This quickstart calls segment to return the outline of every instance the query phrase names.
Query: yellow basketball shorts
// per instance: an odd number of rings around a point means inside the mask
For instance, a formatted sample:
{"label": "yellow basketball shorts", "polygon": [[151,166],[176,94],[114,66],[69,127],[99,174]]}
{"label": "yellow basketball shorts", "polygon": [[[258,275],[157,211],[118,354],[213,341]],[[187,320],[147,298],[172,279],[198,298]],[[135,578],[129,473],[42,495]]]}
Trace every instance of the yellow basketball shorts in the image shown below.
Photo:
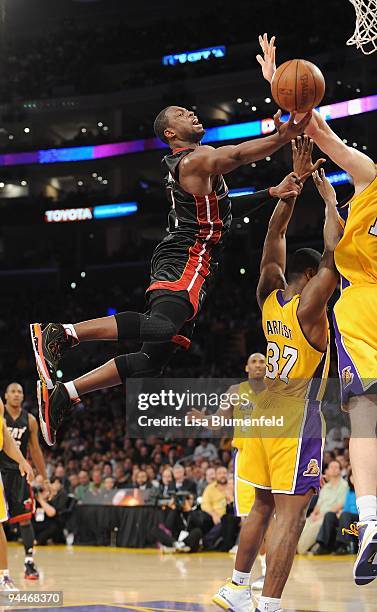
{"label": "yellow basketball shorts", "polygon": [[8,510],[4,489],[3,482],[0,473],[0,523],[5,522],[8,520]]}
{"label": "yellow basketball shorts", "polygon": [[236,516],[241,517],[248,516],[249,513],[255,501],[255,488],[251,484],[240,478],[238,472],[239,458],[243,451],[236,448],[234,451],[233,459],[234,465],[234,507]]}
{"label": "yellow basketball shorts", "polygon": [[279,433],[275,426],[270,432],[266,427],[255,428],[250,436],[243,441],[243,447],[237,463],[238,478],[258,488],[268,490],[273,493],[296,494],[304,494],[312,488],[318,491],[321,477],[324,428],[319,401],[305,400],[270,393],[268,403],[255,411],[254,416],[264,413],[268,417],[282,415],[284,424]]}
{"label": "yellow basketball shorts", "polygon": [[376,323],[377,301],[377,285],[361,286],[354,286],[350,285],[344,290],[334,309],[333,318],[338,356],[338,368],[342,394],[342,404],[346,405],[350,397],[370,393],[377,393],[377,332]]}

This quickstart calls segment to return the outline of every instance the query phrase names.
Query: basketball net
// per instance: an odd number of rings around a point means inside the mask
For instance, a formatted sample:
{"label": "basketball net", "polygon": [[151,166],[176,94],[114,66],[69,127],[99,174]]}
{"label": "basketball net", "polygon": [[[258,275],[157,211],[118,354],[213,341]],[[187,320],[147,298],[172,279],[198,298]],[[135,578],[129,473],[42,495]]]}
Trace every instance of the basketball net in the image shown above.
{"label": "basketball net", "polygon": [[351,38],[347,41],[347,45],[354,45],[365,54],[368,55],[377,50],[377,0],[350,0],[355,9],[356,15],[356,23],[355,30]]}

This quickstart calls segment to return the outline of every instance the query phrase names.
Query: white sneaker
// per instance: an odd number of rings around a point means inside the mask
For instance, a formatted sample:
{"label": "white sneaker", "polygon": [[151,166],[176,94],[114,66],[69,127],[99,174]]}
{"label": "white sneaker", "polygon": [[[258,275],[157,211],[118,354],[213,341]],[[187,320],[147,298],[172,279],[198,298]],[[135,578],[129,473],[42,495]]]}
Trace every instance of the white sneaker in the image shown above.
{"label": "white sneaker", "polygon": [[251,589],[254,590],[258,590],[262,591],[264,586],[265,576],[261,576],[251,584]]}
{"label": "white sneaker", "polygon": [[228,554],[236,555],[238,551],[238,546],[236,543],[228,552],[230,553]]}
{"label": "white sneaker", "polygon": [[160,551],[164,554],[173,554],[177,551],[176,550],[174,547],[170,547],[162,545],[160,547]]}
{"label": "white sneaker", "polygon": [[0,581],[0,592],[19,592],[19,590],[14,584],[12,579],[8,576],[4,576]]}
{"label": "white sneaker", "polygon": [[373,581],[377,576],[377,521],[367,521],[365,522],[358,522],[356,531],[358,532],[359,544],[359,548],[353,571],[354,578],[357,585],[364,585]]}
{"label": "white sneaker", "polygon": [[186,553],[191,551],[191,548],[188,546],[182,541],[177,541],[179,542],[174,542],[174,547],[177,553],[178,552]]}
{"label": "white sneaker", "polygon": [[235,612],[253,612],[254,610],[250,587],[249,585],[235,585],[230,579],[223,585],[212,599],[213,603],[214,603],[223,609]]}

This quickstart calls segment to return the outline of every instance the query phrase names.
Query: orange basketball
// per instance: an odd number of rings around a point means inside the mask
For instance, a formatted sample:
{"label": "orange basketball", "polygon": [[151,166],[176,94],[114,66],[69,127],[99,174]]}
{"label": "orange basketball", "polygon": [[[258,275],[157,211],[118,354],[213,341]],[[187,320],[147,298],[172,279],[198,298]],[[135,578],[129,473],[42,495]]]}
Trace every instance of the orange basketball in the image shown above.
{"label": "orange basketball", "polygon": [[325,81],[322,73],[318,67],[311,62],[301,59],[294,59],[286,62],[278,67],[273,77],[271,84],[271,89],[273,98],[280,108],[290,111],[306,112],[317,106],[323,98],[325,91]]}

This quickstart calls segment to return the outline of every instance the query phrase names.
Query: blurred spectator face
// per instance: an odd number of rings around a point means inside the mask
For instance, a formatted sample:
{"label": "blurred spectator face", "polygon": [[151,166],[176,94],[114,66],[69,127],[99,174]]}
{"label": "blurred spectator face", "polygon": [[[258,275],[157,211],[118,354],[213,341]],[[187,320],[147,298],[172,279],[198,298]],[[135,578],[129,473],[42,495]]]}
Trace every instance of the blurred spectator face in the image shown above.
{"label": "blurred spectator face", "polygon": [[90,481],[88,472],[85,470],[81,470],[79,473],[79,481],[80,485],[85,485],[89,484],[89,480]]}
{"label": "blurred spectator face", "polygon": [[71,474],[69,477],[70,488],[75,489],[79,484],[79,478],[77,474]]}
{"label": "blurred spectator face", "polygon": [[146,468],[146,472],[149,480],[154,480],[155,478],[155,474],[154,470],[152,466],[147,466]]}
{"label": "blurred spectator face", "polygon": [[185,474],[186,478],[192,479],[193,477],[193,471],[192,466],[187,466],[185,469]]}
{"label": "blurred spectator face", "polygon": [[126,458],[124,462],[124,468],[126,472],[130,472],[132,469],[132,460],[130,458]]}
{"label": "blurred spectator face", "polygon": [[112,490],[114,486],[114,481],[113,477],[109,476],[104,479],[104,488],[107,490]]}
{"label": "blurred spectator face", "polygon": [[223,451],[222,454],[222,460],[225,465],[228,465],[231,459],[231,453],[230,455],[229,451]]}
{"label": "blurred spectator face", "polygon": [[137,474],[136,475],[136,484],[139,486],[146,484],[148,480],[147,473],[143,470],[139,470]]}
{"label": "blurred spectator face", "polygon": [[196,442],[194,438],[188,438],[186,442],[186,447],[190,448],[194,448],[196,444]]}
{"label": "blurred spectator face", "polygon": [[92,475],[92,480],[95,485],[98,485],[102,483],[102,475],[101,470],[93,470]]}
{"label": "blurred spectator face", "polygon": [[168,485],[173,482],[173,477],[172,473],[170,469],[169,470],[165,469],[162,473],[162,482],[164,485]]}
{"label": "blurred spectator face", "polygon": [[209,466],[209,462],[205,460],[200,463],[200,466],[202,470],[202,474],[205,475],[206,471],[207,470]]}
{"label": "blurred spectator face", "polygon": [[337,461],[340,463],[342,470],[345,466],[346,468],[346,462],[343,455],[337,455],[336,457],[336,461]]}
{"label": "blurred spectator face", "polygon": [[223,485],[227,483],[228,479],[228,475],[227,471],[225,467],[224,467],[221,466],[216,469],[216,482]]}
{"label": "blurred spectator face", "polygon": [[327,470],[327,476],[330,478],[335,478],[339,476],[341,471],[341,468],[338,461],[332,460],[329,464]]}
{"label": "blurred spectator face", "polygon": [[142,446],[145,446],[144,441],[143,439],[137,439],[135,442],[135,448],[139,450]]}
{"label": "blurred spectator face", "polygon": [[143,459],[148,457],[149,452],[147,446],[141,446],[139,450],[140,454],[140,455]]}
{"label": "blurred spectator face", "polygon": [[206,471],[206,477],[205,475],[206,481],[209,484],[215,481],[216,477],[216,473],[215,468],[211,467],[208,467]]}
{"label": "blurred spectator face", "polygon": [[195,480],[199,480],[202,478],[203,472],[201,466],[195,466],[192,470],[192,476]]}
{"label": "blurred spectator face", "polygon": [[153,460],[156,465],[161,465],[163,462],[162,458],[162,454],[161,453],[157,453],[155,454],[154,455]]}
{"label": "blurred spectator face", "polygon": [[184,470],[183,466],[179,465],[175,465],[173,468],[173,476],[175,481],[178,482],[182,482],[184,479]]}
{"label": "blurred spectator face", "polygon": [[53,490],[53,495],[56,495],[62,488],[62,484],[59,479],[55,479],[51,484],[52,492]]}
{"label": "blurred spectator face", "polygon": [[54,475],[59,478],[64,478],[65,476],[65,469],[63,466],[59,465],[55,467],[55,473]]}
{"label": "blurred spectator face", "polygon": [[103,467],[103,473],[104,477],[107,477],[112,476],[112,468],[111,464],[107,463],[105,463]]}
{"label": "blurred spectator face", "polygon": [[115,478],[119,480],[120,479],[122,479],[125,475],[124,469],[123,465],[118,463],[115,468]]}

